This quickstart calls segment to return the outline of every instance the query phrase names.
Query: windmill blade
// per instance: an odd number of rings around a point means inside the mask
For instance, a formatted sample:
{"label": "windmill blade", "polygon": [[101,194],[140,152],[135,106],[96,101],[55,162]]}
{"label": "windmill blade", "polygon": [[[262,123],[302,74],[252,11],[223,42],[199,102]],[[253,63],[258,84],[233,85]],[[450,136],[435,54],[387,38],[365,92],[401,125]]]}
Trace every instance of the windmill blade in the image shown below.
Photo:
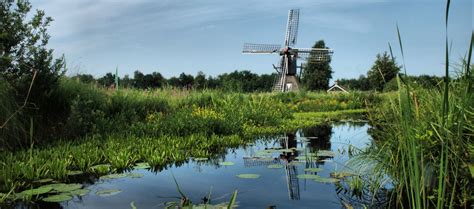
{"label": "windmill blade", "polygon": [[313,48],[294,48],[296,49],[291,49],[297,54],[297,58],[303,60],[307,62],[319,62],[328,61],[330,60],[333,53],[333,49]]}
{"label": "windmill blade", "polygon": [[285,40],[285,45],[286,47],[295,45],[297,41],[297,37],[299,21],[299,9],[291,9],[288,14],[288,20],[286,33]]}
{"label": "windmill blade", "polygon": [[250,53],[265,54],[269,54],[279,52],[281,48],[281,46],[277,44],[258,44],[248,43],[244,43],[244,45],[242,53]]}

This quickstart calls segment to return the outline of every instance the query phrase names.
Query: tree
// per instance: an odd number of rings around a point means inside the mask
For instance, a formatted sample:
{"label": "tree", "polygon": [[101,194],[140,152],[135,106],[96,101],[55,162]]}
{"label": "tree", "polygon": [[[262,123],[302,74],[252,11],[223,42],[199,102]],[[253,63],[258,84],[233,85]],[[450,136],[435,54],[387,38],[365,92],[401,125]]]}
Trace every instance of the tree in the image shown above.
{"label": "tree", "polygon": [[[330,65],[331,59],[320,62],[309,62],[305,64],[303,74],[301,79],[303,86],[309,90],[327,90],[329,87],[329,81],[332,77],[333,72]],[[313,48],[325,48],[323,49],[329,48],[325,44],[324,40],[320,40],[314,44]],[[315,58],[316,54],[310,54],[309,59]]]}
{"label": "tree", "polygon": [[111,73],[110,72],[108,73],[102,77],[98,79],[99,84],[105,87],[108,87],[113,86],[111,85],[115,83],[115,76]]}
{"label": "tree", "polygon": [[192,87],[194,83],[194,77],[191,75],[185,74],[184,72],[180,74],[179,79],[181,86],[186,88],[187,89],[193,88]]}
{"label": "tree", "polygon": [[[21,118],[25,119],[24,130],[29,130],[30,118],[33,118],[34,130],[35,135],[42,135],[51,134],[52,124],[58,119],[65,118],[60,116],[55,117],[50,115],[54,110],[59,116],[60,106],[63,103],[60,97],[55,97],[54,93],[58,89],[60,77],[64,74],[65,70],[64,57],[57,59],[53,58],[53,50],[46,48],[50,37],[47,32],[47,28],[53,19],[45,16],[44,11],[38,10],[34,13],[30,13],[31,9],[31,4],[26,0],[2,0],[0,3],[0,79],[9,84],[9,88],[13,89],[15,98],[14,99],[18,107],[22,107],[26,97],[29,95],[28,99],[27,108],[20,108]],[[33,76],[35,76],[34,82],[32,84]]]}
{"label": "tree", "polygon": [[367,77],[372,88],[379,91],[383,90],[384,87],[386,83],[387,83],[391,80],[396,77],[400,70],[400,66],[398,66],[394,58],[393,59],[389,56],[387,52],[382,53],[384,54],[377,54],[376,59],[373,65],[367,74]]}
{"label": "tree", "polygon": [[145,78],[144,74],[137,70],[137,71],[134,72],[133,86],[136,88],[143,89],[145,88],[145,83],[144,76]]}
{"label": "tree", "polygon": [[201,71],[199,71],[194,79],[195,88],[198,89],[202,89],[207,88],[206,83],[206,79],[205,74]]}

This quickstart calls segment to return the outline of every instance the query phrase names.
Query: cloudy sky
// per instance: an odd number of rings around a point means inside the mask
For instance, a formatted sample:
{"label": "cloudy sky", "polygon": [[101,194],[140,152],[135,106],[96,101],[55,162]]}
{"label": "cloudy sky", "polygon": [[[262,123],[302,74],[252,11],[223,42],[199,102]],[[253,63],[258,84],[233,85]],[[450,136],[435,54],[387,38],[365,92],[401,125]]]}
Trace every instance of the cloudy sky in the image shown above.
{"label": "cloudy sky", "polygon": [[[136,69],[146,73],[157,71],[168,77],[175,76],[183,72],[195,75],[199,70],[209,75],[215,75],[236,70],[250,70],[257,73],[273,73],[271,65],[279,59],[277,55],[241,55],[242,46],[244,42],[258,43],[283,44],[288,10],[292,8],[300,8],[300,21],[297,47],[307,48],[313,45],[315,41],[322,39],[335,51],[332,63],[335,78],[354,78],[366,73],[373,63],[376,54],[388,50],[388,42],[390,42],[400,63],[401,59],[396,30],[397,23],[401,32],[405,54],[405,61],[409,75],[430,74],[441,75],[444,67],[444,48],[445,32],[444,23],[445,1],[437,0],[296,0],[289,1],[271,0],[238,0],[231,1],[215,0],[31,0],[34,7],[43,10],[55,20],[50,26],[49,31],[51,36],[50,45],[58,56],[64,53],[67,59],[70,74],[85,73],[101,76],[118,68],[121,75],[132,74]],[[473,27],[473,14],[474,6],[471,0],[456,0],[451,2],[449,26],[449,38],[452,42],[451,59],[457,60],[466,53]]]}

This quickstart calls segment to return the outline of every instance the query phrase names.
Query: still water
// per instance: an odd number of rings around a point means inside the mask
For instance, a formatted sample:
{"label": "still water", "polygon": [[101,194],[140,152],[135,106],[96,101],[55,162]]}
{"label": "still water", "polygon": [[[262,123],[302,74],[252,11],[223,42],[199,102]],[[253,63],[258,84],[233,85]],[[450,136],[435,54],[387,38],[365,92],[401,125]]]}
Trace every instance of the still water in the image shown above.
{"label": "still water", "polygon": [[[218,158],[205,161],[196,161],[192,160],[180,165],[172,165],[158,172],[154,172],[147,169],[139,169],[131,172],[143,174],[142,178],[126,178],[103,180],[98,180],[93,184],[85,187],[91,191],[88,195],[59,204],[36,204],[41,208],[69,208],[74,209],[131,208],[131,201],[138,209],[153,208],[164,208],[167,202],[179,202],[180,195],[173,179],[173,174],[176,179],[182,192],[195,204],[199,204],[211,191],[211,203],[215,204],[229,201],[233,192],[238,190],[237,201],[238,208],[338,208],[342,208],[340,199],[343,194],[338,192],[336,184],[332,183],[321,183],[308,179],[296,178],[300,174],[309,174],[304,168],[322,168],[316,174],[322,177],[330,177],[330,172],[351,171],[345,164],[349,157],[347,153],[349,146],[360,148],[366,147],[371,143],[371,139],[367,132],[369,127],[366,123],[337,123],[330,125],[324,125],[281,135],[257,139],[255,143],[229,150]],[[319,150],[332,150],[336,156],[330,157],[321,157],[304,162],[301,157],[305,153],[315,152]],[[104,189],[118,189],[122,191],[116,195],[104,197],[96,195],[95,192]],[[237,178],[238,174],[258,174],[260,178],[252,179]],[[288,149],[297,150],[293,152],[273,152],[267,150]],[[223,166],[219,162],[233,162],[234,165]],[[267,166],[276,164],[282,165],[272,169]]]}

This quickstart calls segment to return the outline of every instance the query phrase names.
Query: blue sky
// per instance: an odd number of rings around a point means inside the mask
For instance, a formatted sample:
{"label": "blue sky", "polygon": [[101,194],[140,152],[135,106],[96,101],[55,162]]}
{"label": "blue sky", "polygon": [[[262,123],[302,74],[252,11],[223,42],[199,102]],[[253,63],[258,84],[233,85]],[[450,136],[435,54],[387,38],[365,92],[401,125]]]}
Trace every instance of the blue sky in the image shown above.
{"label": "blue sky", "polygon": [[[273,72],[271,64],[277,62],[278,55],[241,55],[242,46],[244,42],[257,43],[283,44],[288,10],[292,8],[300,8],[300,21],[297,47],[305,48],[310,47],[319,39],[324,39],[327,45],[334,50],[332,65],[335,79],[342,78],[354,78],[366,73],[374,62],[376,54],[388,50],[388,42],[391,43],[399,64],[402,61],[399,48],[396,30],[397,22],[401,32],[405,54],[405,62],[409,74],[416,75],[423,74],[442,75],[444,67],[444,50],[445,30],[444,25],[445,1],[439,0],[305,0],[282,1],[278,0],[236,0],[232,1],[216,0],[78,0],[31,0],[34,7],[46,11],[47,15],[55,19],[48,30],[51,36],[50,45],[58,56],[65,54],[68,64],[69,74],[88,73],[97,77],[113,71],[117,65],[121,75],[132,74],[136,69],[146,73],[157,71],[167,77],[176,76],[183,72],[195,75],[199,70],[208,75],[215,75],[236,70],[250,70],[259,74]],[[453,0],[451,4],[449,27],[449,38],[452,42],[451,59],[457,60],[466,53],[473,27],[473,14],[474,6],[471,0]]]}

